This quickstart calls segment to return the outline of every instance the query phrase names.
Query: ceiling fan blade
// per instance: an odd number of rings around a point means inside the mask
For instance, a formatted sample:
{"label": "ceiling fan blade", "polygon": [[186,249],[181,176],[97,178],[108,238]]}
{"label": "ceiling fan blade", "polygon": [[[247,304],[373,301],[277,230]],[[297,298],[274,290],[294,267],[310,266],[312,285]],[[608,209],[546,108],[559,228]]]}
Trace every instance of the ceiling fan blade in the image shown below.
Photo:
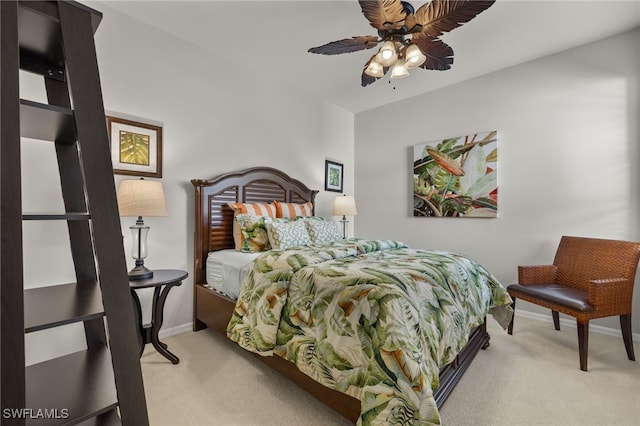
{"label": "ceiling fan blade", "polygon": [[345,39],[331,42],[321,46],[310,48],[307,52],[319,54],[332,55],[354,52],[375,47],[379,42],[377,37],[373,36],[357,36],[349,39]]}
{"label": "ceiling fan blade", "polygon": [[421,33],[412,37],[412,43],[416,44],[427,58],[425,62],[419,67],[425,69],[442,71],[450,69],[454,61],[453,57],[454,53],[452,48],[441,40],[435,37],[432,37]]}
{"label": "ceiling fan blade", "polygon": [[495,0],[482,1],[470,0],[457,0],[452,1],[442,0],[433,0],[432,2],[422,5],[415,13],[416,19],[418,24],[422,25],[422,33],[434,37],[441,35],[468,22],[495,3]]}
{"label": "ceiling fan blade", "polygon": [[377,81],[379,79],[378,78],[370,76],[363,71],[361,78],[361,86],[364,87],[365,87]]}
{"label": "ceiling fan blade", "polygon": [[369,20],[371,26],[379,30],[385,30],[387,31],[398,30],[402,28],[407,14],[401,1],[402,0],[359,0],[363,15]]}
{"label": "ceiling fan blade", "polygon": [[409,13],[406,17],[404,24],[408,33],[419,31],[421,27],[417,22],[415,15],[413,13]]}

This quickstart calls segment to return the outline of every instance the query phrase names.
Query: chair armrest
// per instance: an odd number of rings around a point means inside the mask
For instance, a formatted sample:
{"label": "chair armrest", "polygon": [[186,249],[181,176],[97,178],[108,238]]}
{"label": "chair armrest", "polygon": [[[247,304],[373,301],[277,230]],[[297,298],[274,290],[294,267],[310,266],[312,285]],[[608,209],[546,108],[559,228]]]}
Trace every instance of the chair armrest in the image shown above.
{"label": "chair armrest", "polygon": [[608,279],[601,279],[589,281],[587,289],[588,293],[588,299],[589,303],[596,311],[611,312],[611,315],[630,313],[631,310],[634,280],[622,278],[612,278]]}
{"label": "chair armrest", "polygon": [[557,267],[554,265],[527,265],[525,266],[518,266],[518,283],[522,285],[533,284],[551,284],[555,282]]}

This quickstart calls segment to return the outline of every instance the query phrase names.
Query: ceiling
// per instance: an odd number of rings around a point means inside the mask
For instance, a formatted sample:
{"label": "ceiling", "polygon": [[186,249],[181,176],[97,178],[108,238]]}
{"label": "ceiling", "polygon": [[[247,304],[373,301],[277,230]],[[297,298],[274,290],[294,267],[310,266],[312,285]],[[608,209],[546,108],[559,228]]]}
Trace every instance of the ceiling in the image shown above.
{"label": "ceiling", "polygon": [[[363,65],[374,51],[365,51],[333,56],[310,54],[307,49],[335,40],[361,35],[375,35],[375,31],[364,17],[357,0],[325,1],[291,0],[287,1],[236,1],[105,1],[108,6],[205,49],[222,61],[260,67],[263,78],[278,84],[307,93],[356,113],[424,93],[468,79],[620,33],[640,26],[640,0],[497,0],[494,5],[463,26],[443,35],[442,39],[455,50],[452,70],[442,71],[412,70],[410,77],[390,81],[386,77],[364,88],[359,84]],[[410,1],[416,9],[425,1]]]}

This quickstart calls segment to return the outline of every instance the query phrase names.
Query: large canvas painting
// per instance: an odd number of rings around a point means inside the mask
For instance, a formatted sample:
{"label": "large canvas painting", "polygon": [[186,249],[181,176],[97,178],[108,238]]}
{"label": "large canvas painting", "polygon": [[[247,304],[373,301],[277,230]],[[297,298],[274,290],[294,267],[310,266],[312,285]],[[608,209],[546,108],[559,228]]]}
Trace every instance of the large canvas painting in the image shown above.
{"label": "large canvas painting", "polygon": [[498,157],[497,142],[497,131],[490,131],[414,145],[413,182],[413,215],[421,217],[497,217],[498,208],[497,161]]}

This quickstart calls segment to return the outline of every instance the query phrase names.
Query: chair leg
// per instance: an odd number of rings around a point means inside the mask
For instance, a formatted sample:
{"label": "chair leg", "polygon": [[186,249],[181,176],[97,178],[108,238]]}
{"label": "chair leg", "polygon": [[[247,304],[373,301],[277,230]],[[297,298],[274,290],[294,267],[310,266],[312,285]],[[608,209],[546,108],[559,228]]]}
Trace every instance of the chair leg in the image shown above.
{"label": "chair leg", "polygon": [[583,371],[587,371],[588,340],[589,328],[589,321],[587,321],[583,324],[578,321],[577,322],[578,340],[579,346],[580,368]]}
{"label": "chair leg", "polygon": [[553,324],[554,323],[555,330],[560,330],[559,314],[557,311],[553,311],[552,309]]}
{"label": "chair leg", "polygon": [[629,314],[627,315],[620,315],[620,321],[623,338],[628,357],[629,360],[635,361],[634,349],[633,344],[632,334],[631,315]]}
{"label": "chair leg", "polygon": [[512,297],[512,302],[511,307],[513,311],[513,314],[509,323],[508,328],[508,334],[511,335],[512,335],[513,331],[513,327],[514,323],[515,313],[516,299]]}

